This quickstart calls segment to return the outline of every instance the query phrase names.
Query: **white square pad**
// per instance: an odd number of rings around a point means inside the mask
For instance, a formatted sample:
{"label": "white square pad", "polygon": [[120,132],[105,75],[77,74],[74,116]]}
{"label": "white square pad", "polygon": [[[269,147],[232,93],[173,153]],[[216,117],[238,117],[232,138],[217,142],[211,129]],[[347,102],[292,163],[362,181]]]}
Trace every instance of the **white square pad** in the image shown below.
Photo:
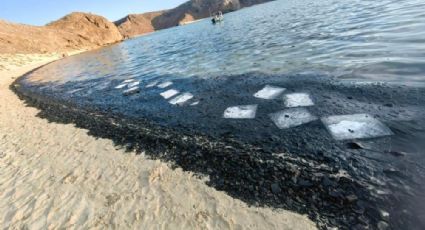
{"label": "white square pad", "polygon": [[241,106],[228,107],[224,112],[223,116],[224,118],[233,119],[251,119],[255,118],[258,105],[239,105]]}
{"label": "white square pad", "polygon": [[163,98],[168,99],[178,94],[180,92],[177,90],[172,89],[168,90],[160,94]]}
{"label": "white square pad", "polygon": [[291,108],[285,110],[274,113],[269,115],[272,120],[278,128],[283,129],[285,129],[298,126],[317,120],[317,117],[311,114],[307,109],[303,108]]}
{"label": "white square pad", "polygon": [[287,107],[298,107],[313,106],[314,104],[309,94],[305,93],[291,93],[293,94],[288,94],[284,96],[284,100],[286,108]]}
{"label": "white square pad", "polygon": [[274,99],[281,95],[286,89],[284,88],[268,85],[267,85],[262,89],[258,91],[258,92],[254,94],[254,97],[264,99]]}
{"label": "white square pad", "polygon": [[169,101],[170,104],[179,105],[186,103],[187,101],[193,98],[193,94],[189,93],[184,93],[182,94],[177,96]]}
{"label": "white square pad", "polygon": [[385,136],[393,135],[393,132],[386,126],[381,122],[372,116],[368,114],[355,114],[351,115],[347,115],[331,116],[321,119],[324,124],[332,135],[334,139],[339,140],[354,139],[369,138],[373,138]]}

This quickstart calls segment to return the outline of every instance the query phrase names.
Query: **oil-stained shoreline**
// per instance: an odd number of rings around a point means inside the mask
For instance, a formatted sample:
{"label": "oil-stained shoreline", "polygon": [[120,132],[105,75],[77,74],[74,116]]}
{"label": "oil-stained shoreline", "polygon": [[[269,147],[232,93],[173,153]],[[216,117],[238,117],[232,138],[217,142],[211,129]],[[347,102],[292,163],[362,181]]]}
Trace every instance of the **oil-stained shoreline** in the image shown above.
{"label": "oil-stained shoreline", "polygon": [[[367,162],[371,154],[364,150],[347,149],[344,143],[332,141],[319,122],[314,122],[306,128],[301,127],[295,129],[292,140],[286,139],[282,145],[273,144],[282,137],[268,138],[258,143],[258,136],[252,135],[240,136],[228,132],[224,137],[222,131],[209,135],[190,128],[161,124],[161,120],[153,121],[132,116],[125,116],[119,111],[108,110],[101,106],[90,106],[50,95],[37,93],[36,87],[21,83],[22,77],[12,85],[12,89],[31,106],[41,109],[39,116],[53,122],[75,124],[79,127],[88,129],[91,135],[111,139],[119,146],[142,152],[151,157],[168,161],[178,167],[208,176],[210,185],[250,204],[288,209],[303,213],[308,213],[323,229],[325,225],[351,228],[369,226],[375,228],[380,224],[389,223],[391,227],[395,228],[419,223],[417,217],[407,214],[398,218],[388,218],[381,210],[385,210],[394,215],[398,212],[390,208],[398,205],[399,199],[384,198],[371,194],[367,188],[370,184],[368,170],[380,170],[372,167],[381,164]],[[374,92],[364,87],[357,88],[336,86],[327,82],[320,84],[314,81],[300,80],[295,86],[301,86],[313,94],[333,87],[335,91],[353,90],[345,92],[355,99],[359,90],[368,92],[371,100],[380,93],[391,93],[399,97],[394,98],[388,108],[398,108],[398,105],[409,101],[422,91],[406,93],[403,88],[384,86],[375,86],[378,90]],[[247,89],[255,85],[259,86],[270,82],[283,84],[278,77],[264,77],[259,79],[249,74],[241,76],[232,76],[228,82],[247,82]],[[243,128],[246,124],[235,122],[230,128]],[[414,104],[423,105],[423,98],[417,98]],[[229,90],[230,86],[221,89],[220,94]],[[310,138],[320,135],[316,140]],[[325,141],[330,143],[316,145]],[[329,95],[321,94],[317,98]],[[200,95],[203,99],[209,95]],[[219,103],[227,103],[224,99]]]}

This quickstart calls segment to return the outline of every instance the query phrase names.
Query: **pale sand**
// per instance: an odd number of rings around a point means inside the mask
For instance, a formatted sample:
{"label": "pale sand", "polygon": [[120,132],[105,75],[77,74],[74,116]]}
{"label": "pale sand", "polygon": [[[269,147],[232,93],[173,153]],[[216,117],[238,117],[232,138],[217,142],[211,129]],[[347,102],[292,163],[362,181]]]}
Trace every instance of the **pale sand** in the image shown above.
{"label": "pale sand", "polygon": [[148,159],[142,155],[127,153],[113,145],[110,140],[98,139],[88,135],[86,130],[76,128],[72,125],[55,124],[36,117],[38,109],[26,107],[9,88],[13,79],[36,67],[58,58],[60,55],[21,55],[7,58],[0,63],[6,70],[0,71],[0,228],[35,229],[80,228],[155,229],[315,229],[315,225],[305,216],[283,210],[273,211],[268,208],[249,207],[244,203],[206,185],[203,180],[179,169],[173,170],[165,163]]}

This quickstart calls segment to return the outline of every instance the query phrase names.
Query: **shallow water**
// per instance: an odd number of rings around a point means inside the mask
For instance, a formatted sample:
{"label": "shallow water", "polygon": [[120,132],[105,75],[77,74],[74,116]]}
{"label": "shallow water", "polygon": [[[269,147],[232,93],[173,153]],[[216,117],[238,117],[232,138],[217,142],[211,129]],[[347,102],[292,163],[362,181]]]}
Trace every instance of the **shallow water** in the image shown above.
{"label": "shallow water", "polygon": [[[292,1],[273,2],[227,14],[223,23],[213,26],[208,19],[194,24],[161,31],[109,47],[60,60],[32,72],[17,81],[15,88],[43,111],[41,116],[56,122],[71,122],[89,130],[94,135],[113,139],[117,144],[134,146],[141,151],[153,152],[152,156],[170,160],[185,169],[209,175],[211,185],[249,203],[289,209],[308,214],[321,226],[357,227],[368,226],[373,229],[387,225],[394,229],[423,229],[425,225],[425,198],[422,192],[425,188],[425,45],[425,4],[421,1]],[[249,148],[249,158],[238,158]],[[206,137],[210,142],[199,142],[198,137]],[[200,151],[188,147],[201,145]]]}

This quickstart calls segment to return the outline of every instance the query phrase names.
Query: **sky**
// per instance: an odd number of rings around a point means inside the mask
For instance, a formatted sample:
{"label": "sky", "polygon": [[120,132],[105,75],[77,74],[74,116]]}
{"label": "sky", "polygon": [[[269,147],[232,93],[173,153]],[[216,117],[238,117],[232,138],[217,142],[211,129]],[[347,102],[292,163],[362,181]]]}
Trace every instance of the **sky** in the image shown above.
{"label": "sky", "polygon": [[106,17],[111,21],[117,20],[131,13],[139,13],[174,8],[187,0],[0,0],[0,18],[8,21],[33,25],[44,25],[50,22],[58,19],[74,11],[84,12],[88,12]]}

